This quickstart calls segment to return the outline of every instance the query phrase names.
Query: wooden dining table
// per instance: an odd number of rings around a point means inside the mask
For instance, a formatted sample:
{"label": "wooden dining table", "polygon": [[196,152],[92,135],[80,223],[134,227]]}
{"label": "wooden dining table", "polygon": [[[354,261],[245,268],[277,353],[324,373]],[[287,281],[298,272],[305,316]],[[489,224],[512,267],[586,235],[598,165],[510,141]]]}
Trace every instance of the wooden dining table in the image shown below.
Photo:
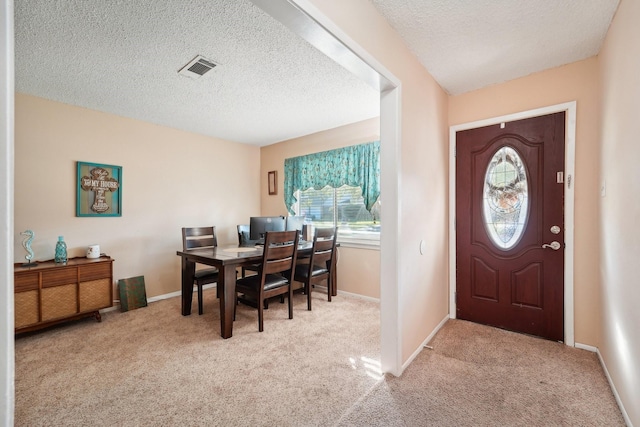
{"label": "wooden dining table", "polygon": [[[226,339],[232,337],[237,273],[237,268],[246,263],[258,263],[262,261],[263,248],[259,246],[254,247],[230,246],[221,246],[212,248],[177,251],[177,255],[181,257],[182,267],[182,280],[181,293],[182,315],[187,316],[191,314],[192,306],[194,276],[196,269],[196,264],[202,264],[217,267],[219,271],[217,286],[219,287],[218,293],[220,302],[220,326],[221,336]],[[298,248],[298,257],[310,254],[312,247],[312,242],[302,242]],[[335,255],[330,284],[332,295],[336,295],[337,291],[335,260]]]}

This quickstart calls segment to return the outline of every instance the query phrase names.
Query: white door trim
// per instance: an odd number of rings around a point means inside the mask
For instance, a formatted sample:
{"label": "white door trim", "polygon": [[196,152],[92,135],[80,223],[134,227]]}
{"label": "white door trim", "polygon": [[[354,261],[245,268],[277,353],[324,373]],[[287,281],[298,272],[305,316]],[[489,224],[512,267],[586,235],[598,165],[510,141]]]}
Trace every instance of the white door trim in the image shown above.
{"label": "white door trim", "polygon": [[14,305],[14,276],[13,272],[14,252],[13,246],[14,230],[14,108],[14,12],[12,0],[0,0],[0,21],[3,25],[0,34],[0,114],[0,150],[1,154],[0,176],[0,227],[3,231],[0,235],[0,275],[3,285],[0,292],[0,345],[4,350],[0,354],[0,414],[0,426],[12,426],[14,422],[15,396],[15,384]]}
{"label": "white door trim", "polygon": [[564,343],[569,346],[575,346],[574,325],[574,202],[575,168],[576,102],[575,101],[555,105],[477,121],[450,126],[449,137],[449,171],[449,237],[449,281],[450,299],[449,318],[456,318],[456,302],[455,298],[456,286],[456,236],[455,223],[456,201],[456,163],[455,159],[456,139],[456,132],[504,122],[519,120],[559,112],[566,111],[565,140],[565,215],[564,219],[565,229],[565,259],[564,282]]}

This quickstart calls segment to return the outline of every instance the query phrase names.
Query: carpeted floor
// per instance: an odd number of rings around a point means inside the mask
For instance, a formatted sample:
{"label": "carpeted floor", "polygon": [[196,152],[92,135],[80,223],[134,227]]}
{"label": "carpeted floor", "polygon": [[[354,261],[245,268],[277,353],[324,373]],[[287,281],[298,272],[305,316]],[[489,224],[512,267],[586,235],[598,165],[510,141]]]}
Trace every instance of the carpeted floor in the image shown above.
{"label": "carpeted floor", "polygon": [[624,421],[596,355],[587,351],[568,347],[562,344],[459,320],[449,320],[429,344],[432,350],[424,349],[399,378],[388,376],[374,388],[339,421],[342,426],[625,426]]}
{"label": "carpeted floor", "polygon": [[315,426],[391,426],[588,425],[624,426],[623,420],[595,355],[559,344],[457,320],[449,321],[432,341],[433,350],[425,349],[399,378],[379,375],[379,317],[378,304],[340,295],[329,304],[321,292],[314,293],[314,310],[308,313],[304,295],[295,296],[294,319],[287,319],[286,304],[272,303],[265,313],[265,332],[257,332],[257,311],[240,305],[232,339],[224,340],[219,336],[219,319],[215,289],[205,291],[205,315],[180,316],[180,298],[158,301],[135,311],[105,313],[101,324],[89,319],[16,338],[16,407],[15,422],[17,426]]}

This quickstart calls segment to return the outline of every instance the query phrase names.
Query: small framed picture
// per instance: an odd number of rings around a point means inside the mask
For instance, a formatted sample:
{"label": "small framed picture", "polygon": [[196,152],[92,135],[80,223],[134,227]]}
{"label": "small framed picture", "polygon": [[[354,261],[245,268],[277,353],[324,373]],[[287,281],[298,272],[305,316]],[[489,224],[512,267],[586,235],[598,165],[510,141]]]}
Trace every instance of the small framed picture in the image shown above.
{"label": "small framed picture", "polygon": [[269,171],[268,174],[268,194],[271,195],[276,195],[277,193],[277,171]]}
{"label": "small framed picture", "polygon": [[77,161],[77,190],[76,213],[76,217],[105,217],[122,216],[122,167],[118,166],[94,163],[83,162]]}

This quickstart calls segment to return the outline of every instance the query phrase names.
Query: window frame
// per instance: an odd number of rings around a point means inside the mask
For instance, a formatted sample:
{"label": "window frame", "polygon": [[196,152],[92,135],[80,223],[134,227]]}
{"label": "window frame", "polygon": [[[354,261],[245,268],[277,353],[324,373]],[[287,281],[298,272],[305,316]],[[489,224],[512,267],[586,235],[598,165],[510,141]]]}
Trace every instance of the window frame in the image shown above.
{"label": "window frame", "polygon": [[[346,229],[339,225],[337,211],[340,188],[335,188],[330,186],[326,186],[321,190],[313,190],[316,191],[321,191],[329,187],[333,193],[333,225],[338,231],[337,242],[346,247],[355,247],[371,249],[379,249],[380,245],[380,231],[366,230],[358,230]],[[301,198],[301,190],[296,190],[295,195],[295,202],[292,207],[296,215],[301,215],[300,206]],[[378,225],[382,225],[380,219],[377,219]],[[375,203],[380,205],[380,197]],[[313,220],[311,220],[311,225],[315,225]],[[358,188],[360,187],[348,186],[352,188]]]}

